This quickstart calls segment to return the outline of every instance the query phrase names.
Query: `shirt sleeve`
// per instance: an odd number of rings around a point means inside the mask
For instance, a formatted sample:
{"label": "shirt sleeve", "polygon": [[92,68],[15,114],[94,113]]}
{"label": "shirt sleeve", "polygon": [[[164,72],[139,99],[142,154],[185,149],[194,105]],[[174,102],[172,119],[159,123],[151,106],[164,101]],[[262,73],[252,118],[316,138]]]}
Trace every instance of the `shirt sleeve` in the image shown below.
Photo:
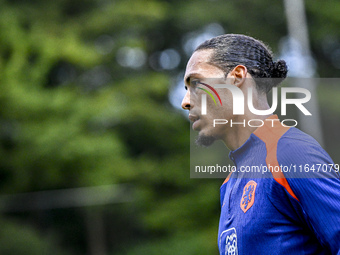
{"label": "shirt sleeve", "polygon": [[330,157],[315,140],[311,142],[295,139],[283,138],[279,143],[277,154],[278,162],[282,168],[291,169],[287,172],[283,171],[288,183],[298,200],[304,214],[303,217],[305,218],[321,245],[330,250],[332,254],[340,255],[340,181],[338,169]]}

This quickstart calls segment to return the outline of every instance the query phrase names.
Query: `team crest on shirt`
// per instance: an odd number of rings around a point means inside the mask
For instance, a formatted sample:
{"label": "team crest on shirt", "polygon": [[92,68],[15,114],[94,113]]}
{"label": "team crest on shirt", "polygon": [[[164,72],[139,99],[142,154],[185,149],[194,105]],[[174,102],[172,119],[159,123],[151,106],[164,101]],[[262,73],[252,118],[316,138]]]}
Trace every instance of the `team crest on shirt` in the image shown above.
{"label": "team crest on shirt", "polygon": [[255,197],[255,192],[257,184],[256,182],[252,180],[253,181],[249,181],[245,186],[243,190],[242,198],[241,199],[240,206],[243,212],[245,213],[251,208],[254,203]]}
{"label": "team crest on shirt", "polygon": [[[224,235],[225,237],[225,241],[224,246],[225,247],[220,247],[222,248],[222,254],[227,255],[238,255],[237,240],[236,228],[231,228],[222,232],[220,238],[220,242],[222,242]],[[223,249],[223,248],[224,248],[224,252]]]}

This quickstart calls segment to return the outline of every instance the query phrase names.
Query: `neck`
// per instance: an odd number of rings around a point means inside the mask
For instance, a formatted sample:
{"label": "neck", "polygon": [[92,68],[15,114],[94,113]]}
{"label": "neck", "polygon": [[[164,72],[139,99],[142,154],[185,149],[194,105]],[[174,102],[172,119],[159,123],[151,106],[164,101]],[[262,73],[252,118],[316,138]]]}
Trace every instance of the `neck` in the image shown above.
{"label": "neck", "polygon": [[[230,150],[235,150],[242,146],[247,140],[250,136],[258,127],[252,127],[248,125],[248,121],[251,120],[255,119],[260,120],[264,120],[271,115],[266,115],[262,116],[254,115],[253,117],[249,116],[239,116],[238,118],[234,118],[230,121],[230,125],[226,131],[225,135],[222,140],[225,144]],[[250,125],[260,125],[260,123],[259,122],[255,122]]]}
{"label": "neck", "polygon": [[[235,150],[243,145],[247,140],[250,136],[258,127],[253,127],[256,125],[260,125],[259,121],[251,123],[252,126],[248,125],[248,120],[264,120],[272,115],[256,115],[252,113],[248,110],[245,115],[239,116],[233,116],[232,120],[229,121],[232,122],[228,126],[224,136],[222,139],[226,146],[231,150]],[[259,98],[261,96],[257,95],[259,99],[255,101],[254,107],[259,110],[265,110],[270,109],[266,98]],[[264,94],[262,97],[266,97]]]}

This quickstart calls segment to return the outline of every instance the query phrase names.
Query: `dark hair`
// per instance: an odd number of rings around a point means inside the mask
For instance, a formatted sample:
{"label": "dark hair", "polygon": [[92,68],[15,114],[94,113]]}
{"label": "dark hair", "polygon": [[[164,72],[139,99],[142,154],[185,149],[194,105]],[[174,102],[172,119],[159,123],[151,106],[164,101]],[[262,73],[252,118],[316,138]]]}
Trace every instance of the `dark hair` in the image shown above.
{"label": "dark hair", "polygon": [[[213,49],[214,51],[209,62],[220,68],[228,74],[232,69],[238,65],[244,65],[255,80],[257,89],[266,93],[270,91],[272,87],[276,86],[285,79],[288,71],[286,63],[284,60],[278,60],[277,62],[273,62],[273,55],[269,47],[260,41],[248,36],[236,34],[227,34],[218,36],[206,41],[197,47],[195,51],[207,49]],[[266,78],[268,79],[261,79]]]}

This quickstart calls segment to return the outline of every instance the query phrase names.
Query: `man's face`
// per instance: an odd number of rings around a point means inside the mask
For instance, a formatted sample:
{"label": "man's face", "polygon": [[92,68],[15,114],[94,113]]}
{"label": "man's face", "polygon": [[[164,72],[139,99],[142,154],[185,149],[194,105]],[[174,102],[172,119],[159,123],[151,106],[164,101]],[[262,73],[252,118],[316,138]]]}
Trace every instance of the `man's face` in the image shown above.
{"label": "man's face", "polygon": [[214,119],[228,119],[232,118],[232,106],[231,94],[228,90],[216,89],[221,98],[223,107],[216,98],[217,105],[209,95],[206,96],[207,100],[207,115],[201,115],[201,98],[202,94],[208,94],[198,87],[208,89],[201,84],[201,82],[209,85],[213,87],[217,84],[226,84],[225,74],[221,69],[209,63],[210,57],[214,50],[202,50],[194,52],[188,62],[186,69],[184,80],[187,92],[182,102],[182,108],[188,110],[189,110],[189,118],[193,123],[192,128],[197,131],[199,131],[198,138],[196,142],[200,145],[207,146],[211,145],[215,140],[223,138],[227,129],[226,125],[217,125],[213,128],[213,123]]}

